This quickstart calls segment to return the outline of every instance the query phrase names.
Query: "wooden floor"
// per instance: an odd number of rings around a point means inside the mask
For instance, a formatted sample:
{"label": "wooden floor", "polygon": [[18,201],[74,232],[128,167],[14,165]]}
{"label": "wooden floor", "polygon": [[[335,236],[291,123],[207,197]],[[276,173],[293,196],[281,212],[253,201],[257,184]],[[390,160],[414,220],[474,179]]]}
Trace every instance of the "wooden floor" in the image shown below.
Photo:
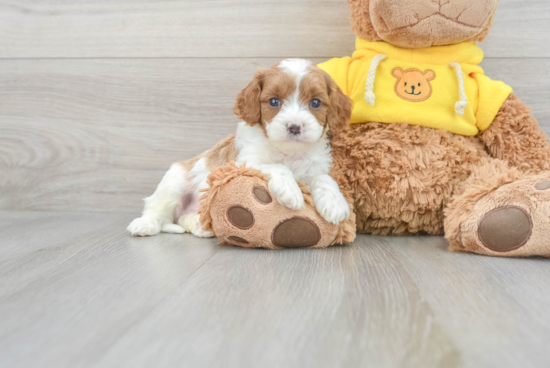
{"label": "wooden floor", "polygon": [[550,360],[550,268],[546,259],[504,259],[448,252],[442,237],[388,237],[360,236],[354,245],[320,250],[265,251],[218,246],[214,239],[198,239],[188,235],[163,234],[152,238],[132,238],[123,230],[133,214],[0,212],[0,368],[52,367],[58,368],[91,367],[287,367],[548,367]]}

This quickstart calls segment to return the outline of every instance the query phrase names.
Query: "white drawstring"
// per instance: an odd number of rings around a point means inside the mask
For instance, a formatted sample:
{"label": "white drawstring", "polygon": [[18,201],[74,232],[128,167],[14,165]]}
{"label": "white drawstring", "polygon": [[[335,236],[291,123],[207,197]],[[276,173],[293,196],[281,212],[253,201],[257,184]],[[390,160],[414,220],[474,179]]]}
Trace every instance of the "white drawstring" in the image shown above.
{"label": "white drawstring", "polygon": [[375,105],[375,101],[376,97],[373,91],[374,89],[374,85],[376,74],[377,69],[381,61],[386,60],[387,56],[383,54],[377,54],[373,59],[370,65],[366,82],[366,91],[364,97],[365,101],[374,107]]}
{"label": "white drawstring", "polygon": [[455,62],[451,62],[450,66],[455,69],[457,76],[459,88],[459,95],[460,99],[455,105],[455,109],[456,113],[460,116],[464,116],[466,108],[468,104],[467,96],[465,92],[465,88],[463,74],[461,66]]}

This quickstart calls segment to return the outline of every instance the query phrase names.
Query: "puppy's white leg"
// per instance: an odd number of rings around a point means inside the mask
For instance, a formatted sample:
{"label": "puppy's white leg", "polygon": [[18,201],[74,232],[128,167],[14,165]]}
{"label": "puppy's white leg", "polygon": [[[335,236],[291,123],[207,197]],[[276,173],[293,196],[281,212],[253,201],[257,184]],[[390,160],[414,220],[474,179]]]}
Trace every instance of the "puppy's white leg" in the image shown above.
{"label": "puppy's white leg", "polygon": [[189,214],[186,214],[180,217],[178,221],[179,225],[187,232],[191,233],[197,237],[202,238],[207,238],[214,237],[214,233],[210,231],[205,231],[202,227],[200,220],[200,215],[197,213],[193,213]]}
{"label": "puppy's white leg", "polygon": [[161,232],[166,233],[178,234],[182,234],[186,232],[185,231],[184,229],[181,225],[175,224],[167,224],[162,227]]}
{"label": "puppy's white leg", "polygon": [[163,231],[175,233],[184,233],[183,229],[179,226],[174,224],[174,216],[179,206],[182,206],[182,198],[184,194],[186,185],[186,173],[182,166],[176,163],[172,165],[159,184],[153,195],[145,199],[145,207],[141,217],[136,219],[131,222],[127,229],[133,236],[150,236],[155,235]]}
{"label": "puppy's white leg", "polygon": [[199,199],[202,194],[200,190],[208,188],[207,178],[210,172],[205,159],[200,159],[189,173],[189,179],[191,186],[195,189],[193,197],[194,203],[189,207],[193,209],[193,213],[189,213],[181,216],[178,222],[186,232],[190,232],[197,237],[206,238],[214,237],[214,233],[203,229],[200,220],[200,216],[197,212],[199,207]]}
{"label": "puppy's white leg", "polygon": [[304,201],[303,194],[292,172],[285,165],[273,165],[259,165],[258,167],[267,178],[268,182],[269,191],[277,198],[278,202],[287,207],[298,211],[304,207]]}
{"label": "puppy's white leg", "polygon": [[309,185],[315,206],[319,214],[327,221],[336,224],[338,224],[350,216],[350,209],[348,204],[334,179],[328,175],[325,174],[315,177]]}
{"label": "puppy's white leg", "polygon": [[203,229],[200,223],[200,215],[197,213],[199,208],[199,198],[201,194],[200,190],[208,187],[207,179],[211,169],[207,168],[206,160],[203,158],[198,160],[187,175],[187,185],[191,191],[186,194],[185,202],[183,211],[177,221],[178,225],[173,225],[180,228],[182,233],[187,232],[191,233],[196,236],[202,238],[213,237],[214,233]]}

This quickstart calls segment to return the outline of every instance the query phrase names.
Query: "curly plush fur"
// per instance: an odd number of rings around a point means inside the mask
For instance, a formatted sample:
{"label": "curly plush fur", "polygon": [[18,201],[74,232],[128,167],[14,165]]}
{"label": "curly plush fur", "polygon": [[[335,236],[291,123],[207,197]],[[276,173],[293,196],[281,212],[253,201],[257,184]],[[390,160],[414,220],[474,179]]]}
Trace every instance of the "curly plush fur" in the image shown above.
{"label": "curly plush fur", "polygon": [[455,135],[446,131],[404,124],[392,124],[371,123],[353,125],[333,140],[334,164],[332,175],[338,181],[347,183],[348,188],[354,193],[358,232],[382,235],[406,235],[424,232],[431,234],[443,234],[443,210],[457,186],[470,175],[472,166],[477,164],[485,154],[482,145],[472,138]]}
{"label": "curly plush fur", "polygon": [[368,3],[365,7],[364,0],[349,0],[348,2],[351,12],[350,18],[351,26],[353,31],[358,37],[366,40],[375,41],[380,41],[382,40],[378,35],[373,26],[370,16],[369,8]]}
{"label": "curly plush fur", "polygon": [[[466,251],[495,256],[550,256],[550,176],[550,146],[547,138],[528,108],[518,97],[512,94],[505,102],[489,128],[475,137],[466,137],[439,130],[397,122],[389,124],[373,122],[348,126],[332,133],[333,169],[331,174],[348,200],[352,197],[356,218],[357,232],[384,235],[444,234],[449,241],[451,250]],[[465,40],[451,40],[448,34],[439,39],[445,11],[442,6],[451,4],[426,0],[349,0],[352,28],[358,37],[372,41],[383,40],[373,24],[373,19],[382,16],[372,11],[391,11],[387,8],[369,6],[370,1],[396,6],[400,3],[416,11],[422,1],[427,7],[439,6],[434,22],[438,22],[432,32],[430,27],[425,27],[424,41],[430,44],[458,43]],[[454,5],[464,6],[470,17],[484,27],[471,37],[470,41],[482,41],[487,35],[492,25],[497,0],[457,0]],[[415,47],[408,34],[396,32],[392,37],[404,37],[395,44]],[[474,5],[488,10],[487,14],[476,14]],[[449,20],[456,26],[461,14]],[[491,237],[501,240],[501,244],[489,241]],[[349,233],[341,239],[351,238]],[[511,238],[518,240],[512,245]]]}
{"label": "curly plush fur", "polygon": [[513,94],[504,104],[491,127],[477,138],[456,135],[446,131],[405,124],[384,124],[380,123],[354,124],[333,139],[334,165],[332,176],[354,193],[358,232],[385,235],[408,235],[423,232],[430,234],[444,234],[444,210],[452,196],[462,192],[467,179],[474,182],[485,173],[479,167],[485,167],[486,175],[493,175],[491,168],[486,167],[490,155],[504,161],[490,160],[496,168],[515,166],[519,172],[532,173],[550,169],[550,150],[545,133],[541,131],[536,120],[529,114],[530,109]]}
{"label": "curly plush fur", "polygon": [[[503,105],[491,126],[476,137],[463,137],[444,131],[398,123],[390,124],[373,123],[353,125],[334,138],[333,143],[335,161],[332,175],[354,194],[358,233],[406,235],[422,233],[445,234],[450,243],[450,249],[492,255],[511,256],[550,255],[550,241],[540,237],[527,243],[539,242],[507,253],[499,253],[486,248],[477,231],[487,213],[514,202],[514,198],[528,198],[522,204],[534,228],[530,233],[546,233],[536,227],[546,226],[539,209],[545,207],[538,204],[546,190],[533,187],[546,188],[548,174],[532,175],[550,169],[550,146],[547,138],[528,108],[517,96],[511,95]],[[373,20],[381,15],[373,13],[369,2],[378,0],[349,0],[352,28],[358,37],[371,41],[383,40],[373,24]],[[495,18],[493,10],[483,30],[469,40],[482,41],[488,34]],[[415,41],[407,39],[407,33],[391,35],[399,39],[398,46],[414,48]],[[430,44],[438,44],[436,26],[432,34],[425,34]],[[385,4],[395,6],[402,0],[386,0]],[[422,0],[418,2],[402,2],[404,6],[417,6]],[[526,196],[518,190],[541,192]],[[531,184],[515,184],[524,182]]]}
{"label": "curly plush fur", "polygon": [[531,109],[526,105],[516,96],[512,95],[503,105],[491,126],[479,135],[480,139],[484,144],[491,156],[507,162],[521,170],[528,173],[535,173],[545,170],[550,170],[550,148],[546,134],[539,128],[537,120],[531,114]]}

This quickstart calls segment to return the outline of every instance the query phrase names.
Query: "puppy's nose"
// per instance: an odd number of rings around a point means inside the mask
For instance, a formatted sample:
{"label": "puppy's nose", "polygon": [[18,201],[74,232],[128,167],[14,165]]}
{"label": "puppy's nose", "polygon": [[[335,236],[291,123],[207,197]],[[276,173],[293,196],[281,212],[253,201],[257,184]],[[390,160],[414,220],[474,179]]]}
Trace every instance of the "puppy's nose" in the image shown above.
{"label": "puppy's nose", "polygon": [[290,134],[295,135],[299,135],[301,131],[301,127],[300,126],[296,124],[291,124],[287,129]]}

